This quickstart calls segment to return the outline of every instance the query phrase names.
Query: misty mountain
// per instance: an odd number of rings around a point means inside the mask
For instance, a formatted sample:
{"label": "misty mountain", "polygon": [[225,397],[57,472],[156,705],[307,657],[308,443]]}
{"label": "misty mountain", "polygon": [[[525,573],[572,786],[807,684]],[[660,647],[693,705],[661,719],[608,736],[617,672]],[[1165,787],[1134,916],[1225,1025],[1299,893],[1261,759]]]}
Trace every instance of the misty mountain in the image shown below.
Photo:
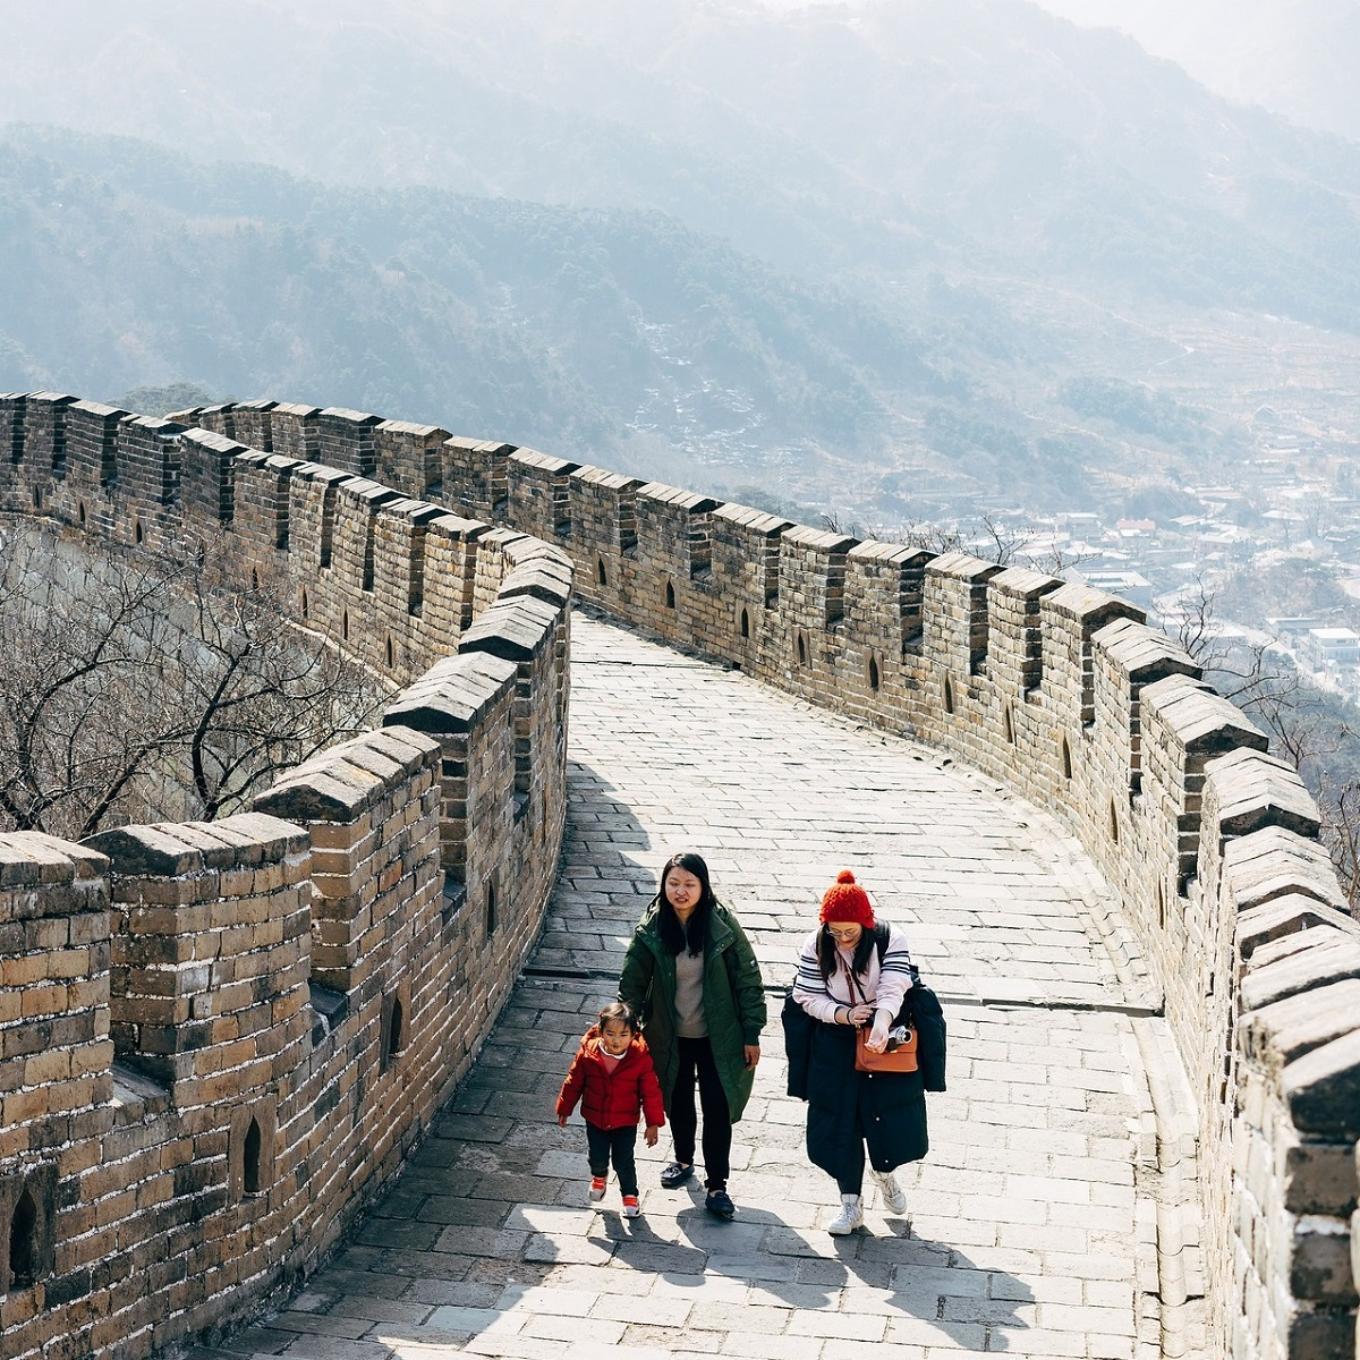
{"label": "misty mountain", "polygon": [[[16,55],[0,88],[0,117],[68,124],[98,137],[14,130],[0,149],[0,236],[18,281],[0,324],[0,381],[114,395],[134,385],[193,382],[222,396],[271,392],[400,412],[698,485],[766,480],[807,501],[847,499],[887,518],[981,494],[1065,506],[1129,495],[1139,476],[1228,475],[1249,446],[1253,410],[1343,394],[1360,324],[1360,149],[1223,100],[1124,36],[1076,27],[1022,0],[879,0],[779,14],[740,0],[431,0],[174,3],[170,0],[9,0],[0,10],[0,43]],[[1351,423],[1342,396],[1303,417],[1318,429]],[[105,134],[130,133],[176,148],[177,156]]]}
{"label": "misty mountain", "polygon": [[877,291],[929,270],[1054,281],[1107,300],[1265,311],[1328,327],[1360,331],[1360,150],[1226,102],[1117,34],[1076,28],[1021,0],[889,0],[781,14],[730,0],[522,0],[492,7],[479,0],[391,0],[381,8],[356,0],[182,6],[170,0],[12,0],[0,15],[0,40],[22,56],[0,91],[0,115],[150,137],[202,156],[262,160],[329,181],[385,185],[434,184],[476,194],[570,204],[659,210],[785,268],[819,279],[832,272]]}
{"label": "misty mountain", "polygon": [[1350,0],[1297,0],[1286,6],[1275,0],[1197,0],[1193,5],[1177,0],[1039,0],[1043,7],[1082,25],[1106,27],[1125,31],[1150,53],[1176,62],[1215,93],[1241,104],[1257,104],[1304,126],[1360,140],[1360,98],[1356,92],[1356,70],[1360,62],[1360,9]]}
{"label": "misty mountain", "polygon": [[921,356],[919,340],[898,320],[833,288],[791,282],[769,267],[656,213],[592,211],[469,198],[428,189],[380,191],[332,189],[260,166],[202,166],[141,143],[29,130],[0,138],[0,240],[5,241],[6,309],[0,321],[0,387],[56,387],[107,398],[137,384],[188,378],[221,395],[272,392],[325,404],[340,402],[583,456],[682,450],[753,463],[773,451],[852,441],[859,457],[879,455],[899,424],[897,410],[949,385]]}

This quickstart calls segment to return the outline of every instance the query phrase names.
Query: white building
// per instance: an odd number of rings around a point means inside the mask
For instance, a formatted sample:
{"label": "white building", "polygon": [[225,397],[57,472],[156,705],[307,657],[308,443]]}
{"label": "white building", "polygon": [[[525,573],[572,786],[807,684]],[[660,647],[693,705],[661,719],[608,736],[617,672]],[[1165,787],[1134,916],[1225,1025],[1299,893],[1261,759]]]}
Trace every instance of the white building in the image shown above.
{"label": "white building", "polygon": [[1351,668],[1360,663],[1360,633],[1346,627],[1329,626],[1312,628],[1308,630],[1306,647],[1315,664],[1325,667],[1334,665],[1338,667]]}

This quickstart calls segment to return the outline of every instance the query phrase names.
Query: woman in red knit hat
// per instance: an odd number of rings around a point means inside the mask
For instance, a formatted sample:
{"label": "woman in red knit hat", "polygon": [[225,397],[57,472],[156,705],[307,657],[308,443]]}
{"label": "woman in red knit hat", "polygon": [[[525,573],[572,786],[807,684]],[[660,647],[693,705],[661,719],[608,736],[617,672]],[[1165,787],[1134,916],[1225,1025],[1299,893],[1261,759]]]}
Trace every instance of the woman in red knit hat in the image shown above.
{"label": "woman in red knit hat", "polygon": [[865,1047],[873,1054],[888,1048],[890,1031],[898,1027],[912,981],[911,962],[905,935],[897,927],[877,922],[867,893],[849,870],[843,870],[822,898],[819,927],[804,941],[792,996],[813,1023],[806,1047],[790,1055],[790,1091],[809,1099],[807,1145],[810,1160],[836,1179],[841,1195],[841,1212],[828,1226],[833,1235],[849,1234],[863,1226],[863,1175],[867,1158],[886,1209],[895,1215],[905,1212],[906,1196],[893,1174],[896,1167],[924,1156],[928,1147],[924,1093],[921,1072],[860,1071],[856,1067],[856,1031],[868,1026]]}

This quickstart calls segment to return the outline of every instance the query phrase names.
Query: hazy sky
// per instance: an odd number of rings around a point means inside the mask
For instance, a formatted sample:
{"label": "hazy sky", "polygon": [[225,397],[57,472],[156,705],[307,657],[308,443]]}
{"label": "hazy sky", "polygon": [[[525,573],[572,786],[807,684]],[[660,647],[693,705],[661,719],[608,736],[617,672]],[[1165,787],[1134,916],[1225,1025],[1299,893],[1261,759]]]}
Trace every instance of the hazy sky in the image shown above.
{"label": "hazy sky", "polygon": [[[1360,55],[1360,4],[1355,0],[1032,0],[1040,8],[1084,27],[1108,27],[1128,34],[1153,56],[1174,62],[1215,93],[1239,103],[1261,105],[1304,126],[1360,140],[1360,96],[1354,74]],[[827,0],[759,0],[772,9],[787,12]],[[851,8],[874,0],[833,0]],[[912,4],[917,0],[885,0],[889,3]],[[1018,6],[1031,0],[1008,0]]]}
{"label": "hazy sky", "polygon": [[[1168,38],[1175,28],[1175,15],[1183,6],[1166,4],[1166,0],[1032,0],[1040,7],[1084,26],[1105,26],[1117,28],[1152,41]],[[879,0],[754,0],[759,4],[776,12],[826,5],[853,8]],[[1225,18],[1228,12],[1221,0],[1193,0],[1192,7],[1213,15],[1215,21]],[[1249,9],[1254,7],[1253,0],[1235,0]],[[1015,3],[1029,3],[1031,0],[1014,0]]]}

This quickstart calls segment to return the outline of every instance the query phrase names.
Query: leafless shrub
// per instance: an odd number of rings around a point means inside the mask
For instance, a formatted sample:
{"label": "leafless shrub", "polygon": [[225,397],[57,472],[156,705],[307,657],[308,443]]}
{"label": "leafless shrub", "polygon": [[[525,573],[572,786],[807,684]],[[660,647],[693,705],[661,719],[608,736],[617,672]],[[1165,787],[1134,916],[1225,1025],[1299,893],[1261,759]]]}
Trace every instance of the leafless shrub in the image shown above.
{"label": "leafless shrub", "polygon": [[50,529],[10,524],[0,539],[0,828],[41,830],[78,839],[120,822],[213,818],[243,809],[278,773],[324,747],[369,726],[382,700],[381,684],[319,637],[294,629],[273,589],[236,582],[226,540],[171,544],[158,553],[109,551],[94,558]]}
{"label": "leafless shrub", "polygon": [[1330,855],[1353,915],[1360,919],[1360,779],[1349,760],[1359,734],[1338,706],[1320,702],[1323,696],[1311,687],[1290,660],[1271,651],[1269,643],[1226,637],[1214,621],[1214,594],[1201,578],[1187,602],[1174,634],[1216,689],[1266,729],[1274,752],[1294,765],[1318,804],[1322,839]]}

